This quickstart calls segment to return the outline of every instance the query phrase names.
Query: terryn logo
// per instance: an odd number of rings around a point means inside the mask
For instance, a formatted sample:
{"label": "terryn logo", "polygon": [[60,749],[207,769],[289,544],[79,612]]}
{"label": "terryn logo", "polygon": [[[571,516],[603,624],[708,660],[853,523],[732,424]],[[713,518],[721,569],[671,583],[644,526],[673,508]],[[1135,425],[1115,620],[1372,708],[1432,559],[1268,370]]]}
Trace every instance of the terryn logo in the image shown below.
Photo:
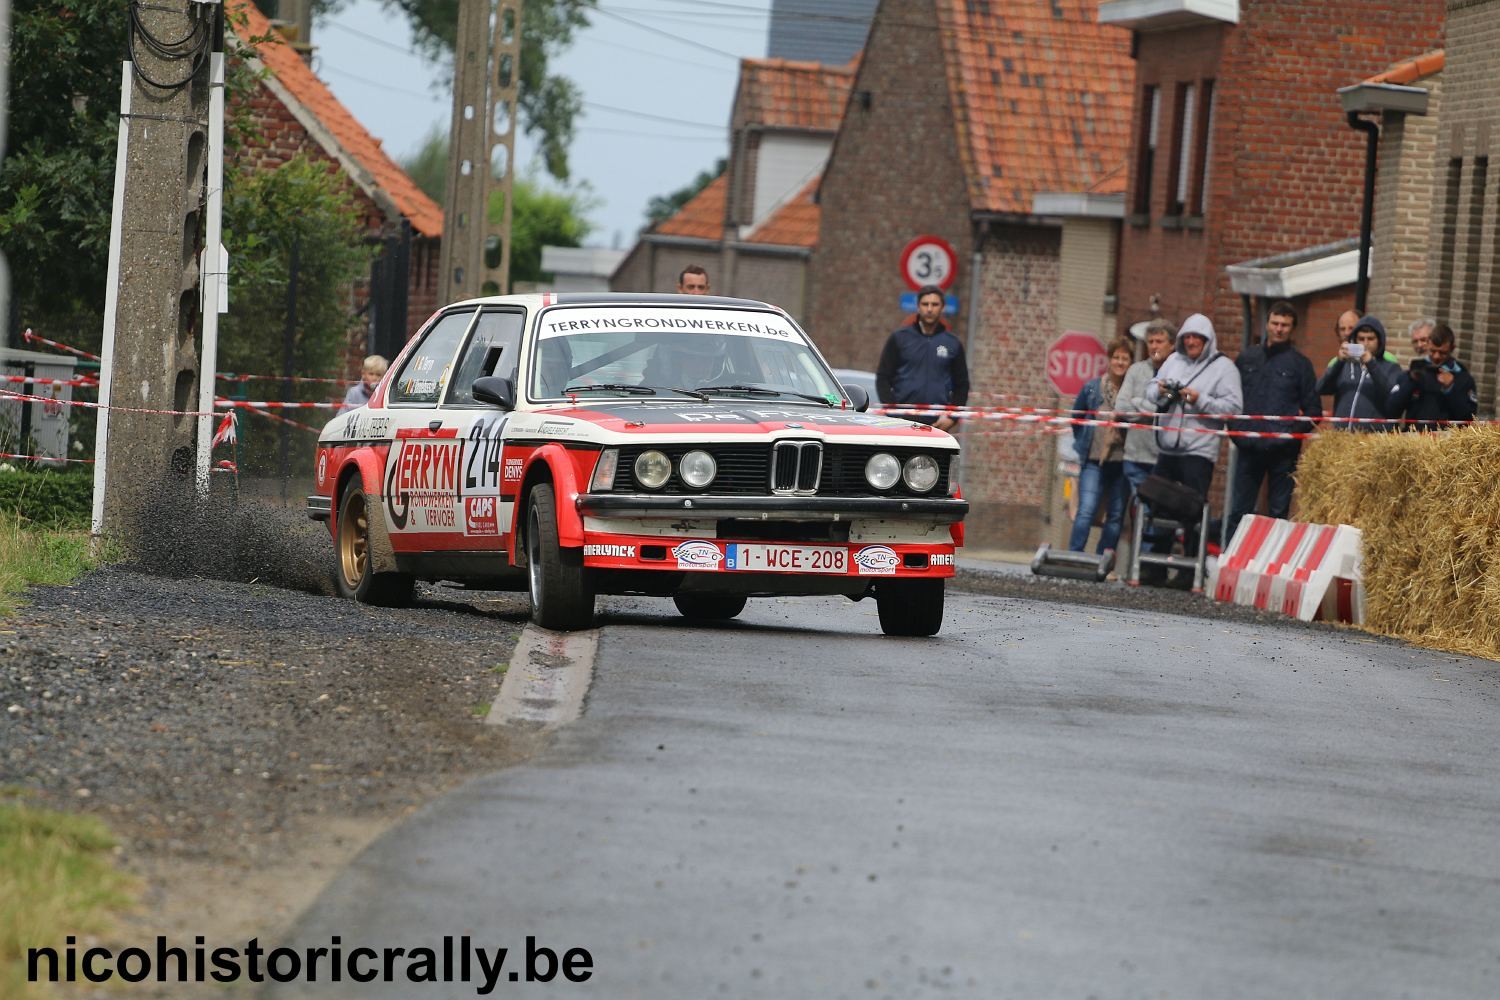
{"label": "terryn logo", "polygon": [[896,568],[900,563],[900,558],[894,550],[885,545],[865,546],[852,556],[861,573],[885,575],[894,574]]}
{"label": "terryn logo", "polygon": [[672,552],[679,568],[692,569],[716,569],[723,559],[723,554],[715,544],[704,541],[690,541],[681,543],[673,548]]}

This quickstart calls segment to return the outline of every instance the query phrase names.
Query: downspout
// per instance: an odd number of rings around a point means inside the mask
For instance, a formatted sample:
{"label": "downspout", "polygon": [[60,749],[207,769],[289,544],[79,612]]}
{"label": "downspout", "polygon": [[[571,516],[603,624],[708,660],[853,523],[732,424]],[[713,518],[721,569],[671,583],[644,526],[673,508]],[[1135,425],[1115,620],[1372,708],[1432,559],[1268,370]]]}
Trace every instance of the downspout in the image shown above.
{"label": "downspout", "polygon": [[1350,127],[1366,133],[1366,155],[1356,291],[1355,310],[1363,316],[1366,311],[1368,287],[1368,267],[1372,237],[1373,204],[1375,195],[1376,168],[1380,130],[1378,124],[1361,118],[1357,112],[1348,112],[1347,119]]}
{"label": "downspout", "polygon": [[[968,358],[972,358],[978,330],[982,281],[983,252],[989,229],[988,221],[981,221],[974,228],[974,249],[971,256],[969,302],[966,318],[965,339]],[[959,482],[962,487],[965,458],[969,445],[969,430],[973,420],[965,419],[960,422],[959,431],[960,451],[958,459],[959,467]],[[974,376],[971,368],[970,374],[971,396]]]}

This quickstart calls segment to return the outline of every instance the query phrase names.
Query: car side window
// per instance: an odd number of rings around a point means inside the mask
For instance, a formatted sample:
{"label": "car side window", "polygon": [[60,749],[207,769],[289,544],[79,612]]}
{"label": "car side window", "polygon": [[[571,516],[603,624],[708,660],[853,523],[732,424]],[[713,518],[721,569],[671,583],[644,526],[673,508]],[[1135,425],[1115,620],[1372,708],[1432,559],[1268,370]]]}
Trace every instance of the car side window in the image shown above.
{"label": "car side window", "polygon": [[474,318],[473,310],[464,310],[447,314],[439,319],[407,361],[389,388],[388,402],[396,404],[407,403],[437,403],[449,378],[452,360],[459,344]]}
{"label": "car side window", "polygon": [[490,374],[515,380],[518,363],[520,346],[526,318],[524,311],[483,310],[456,367],[456,373],[449,383],[446,405],[476,405],[472,393],[473,382],[480,377]]}

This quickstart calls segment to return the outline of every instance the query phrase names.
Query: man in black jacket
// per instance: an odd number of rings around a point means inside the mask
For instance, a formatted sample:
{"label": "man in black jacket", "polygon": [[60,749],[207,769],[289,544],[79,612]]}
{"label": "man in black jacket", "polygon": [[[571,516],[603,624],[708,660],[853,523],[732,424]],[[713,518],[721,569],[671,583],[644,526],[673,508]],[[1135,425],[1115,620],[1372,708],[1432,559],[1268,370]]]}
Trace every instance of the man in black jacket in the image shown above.
{"label": "man in black jacket", "polygon": [[[1414,359],[1408,372],[1402,374],[1390,391],[1387,413],[1391,416],[1420,421],[1472,421],[1477,409],[1477,390],[1474,378],[1454,357],[1456,342],[1453,330],[1447,324],[1439,324],[1428,336],[1428,356]],[[1442,423],[1417,423],[1408,427],[1422,430],[1441,429]]]}
{"label": "man in black jacket", "polygon": [[[1246,347],[1237,359],[1244,395],[1245,414],[1297,416],[1322,414],[1321,402],[1316,391],[1317,377],[1311,362],[1292,347],[1291,338],[1297,324],[1297,315],[1292,304],[1281,300],[1272,305],[1266,325],[1266,344]],[[1293,440],[1243,437],[1233,439],[1237,450],[1228,529],[1231,539],[1243,515],[1254,512],[1263,481],[1267,483],[1267,513],[1274,518],[1288,517],[1294,484],[1293,476],[1300,453],[1301,441]],[[1311,429],[1305,421],[1238,421],[1235,429],[1268,433],[1300,432]]]}
{"label": "man in black jacket", "polygon": [[[916,322],[892,332],[884,346],[877,369],[877,393],[887,406],[896,406],[915,404],[966,405],[969,391],[969,376],[962,344],[942,320],[947,298],[939,287],[928,285],[918,292],[918,313]],[[958,420],[947,413],[927,413],[909,418],[946,431],[954,427]]]}

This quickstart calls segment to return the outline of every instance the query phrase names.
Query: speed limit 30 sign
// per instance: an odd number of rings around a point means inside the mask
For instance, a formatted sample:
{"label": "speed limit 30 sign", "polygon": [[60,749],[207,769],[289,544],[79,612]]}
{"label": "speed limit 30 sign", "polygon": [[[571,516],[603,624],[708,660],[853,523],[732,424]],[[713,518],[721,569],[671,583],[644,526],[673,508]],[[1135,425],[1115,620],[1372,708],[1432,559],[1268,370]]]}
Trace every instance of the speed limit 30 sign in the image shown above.
{"label": "speed limit 30 sign", "polygon": [[911,289],[915,291],[929,285],[935,285],[945,290],[951,286],[956,278],[957,258],[952,246],[940,237],[922,234],[907,244],[901,256],[901,269],[903,278]]}

